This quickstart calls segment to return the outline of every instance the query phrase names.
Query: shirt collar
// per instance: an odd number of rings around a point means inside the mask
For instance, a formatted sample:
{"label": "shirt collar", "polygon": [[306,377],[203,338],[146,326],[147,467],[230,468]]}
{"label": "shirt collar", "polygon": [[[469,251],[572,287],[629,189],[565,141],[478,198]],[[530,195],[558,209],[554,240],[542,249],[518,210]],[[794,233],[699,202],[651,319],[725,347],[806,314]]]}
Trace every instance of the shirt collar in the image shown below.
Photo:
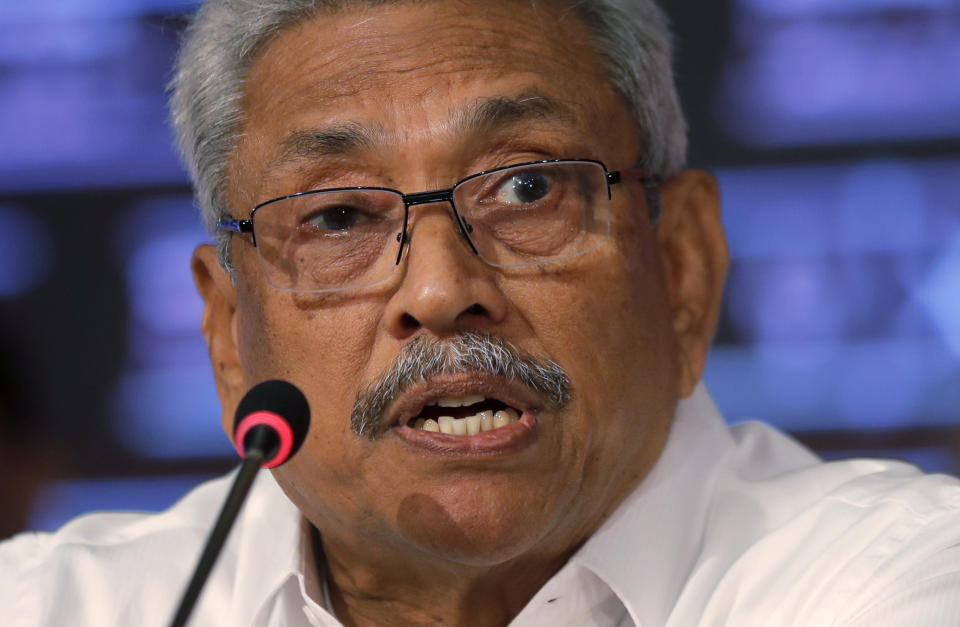
{"label": "shirt collar", "polygon": [[665,448],[653,469],[640,485],[570,560],[588,568],[605,582],[624,604],[637,626],[665,625],[697,556],[717,469],[726,454],[734,449],[734,442],[702,382],[690,397],[679,402]]}

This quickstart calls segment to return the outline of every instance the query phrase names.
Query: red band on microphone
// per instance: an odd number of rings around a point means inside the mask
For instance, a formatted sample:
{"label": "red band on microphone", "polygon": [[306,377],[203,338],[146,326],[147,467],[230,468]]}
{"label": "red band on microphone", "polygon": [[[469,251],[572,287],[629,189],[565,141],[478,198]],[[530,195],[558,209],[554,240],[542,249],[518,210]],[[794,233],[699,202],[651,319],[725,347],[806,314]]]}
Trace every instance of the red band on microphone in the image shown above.
{"label": "red band on microphone", "polygon": [[241,457],[245,457],[243,446],[244,439],[249,430],[258,425],[265,425],[272,428],[277,434],[280,441],[279,449],[276,455],[262,464],[262,468],[274,468],[288,459],[293,447],[293,435],[292,430],[288,422],[275,413],[264,410],[248,414],[237,426],[235,437],[235,445]]}

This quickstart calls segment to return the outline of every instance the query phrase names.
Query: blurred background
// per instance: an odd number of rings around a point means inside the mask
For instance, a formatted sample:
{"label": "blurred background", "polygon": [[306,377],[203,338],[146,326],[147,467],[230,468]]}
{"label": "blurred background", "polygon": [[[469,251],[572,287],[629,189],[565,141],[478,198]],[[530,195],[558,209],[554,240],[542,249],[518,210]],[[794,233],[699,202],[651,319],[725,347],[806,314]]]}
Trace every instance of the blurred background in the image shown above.
{"label": "blurred background", "polygon": [[[670,0],[668,8],[678,33],[678,79],[691,129],[691,164],[713,170],[721,182],[733,260],[721,326],[705,377],[730,422],[759,419],[781,426],[827,458],[855,455],[905,458],[929,471],[960,472],[960,0]],[[0,487],[0,538],[20,529],[52,529],[79,513],[96,509],[163,509],[193,484],[229,470],[236,462],[220,426],[218,402],[199,325],[201,308],[187,264],[193,246],[207,239],[194,212],[189,185],[172,148],[164,94],[184,17],[196,4],[182,0],[35,0],[0,5],[0,454],[5,472]]]}

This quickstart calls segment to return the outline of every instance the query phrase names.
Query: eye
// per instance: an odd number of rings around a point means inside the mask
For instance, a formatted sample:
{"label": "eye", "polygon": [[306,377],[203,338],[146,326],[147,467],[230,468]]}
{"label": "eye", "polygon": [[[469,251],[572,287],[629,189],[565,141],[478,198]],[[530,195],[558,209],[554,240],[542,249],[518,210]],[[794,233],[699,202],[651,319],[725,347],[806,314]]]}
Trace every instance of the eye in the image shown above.
{"label": "eye", "polygon": [[365,222],[370,218],[361,210],[354,207],[342,205],[327,208],[314,212],[304,223],[319,229],[329,231],[345,231],[357,227]]}
{"label": "eye", "polygon": [[512,205],[521,204],[532,204],[544,198],[550,193],[553,183],[551,178],[542,172],[530,170],[514,173],[508,178],[502,182],[496,191],[496,199],[503,203]]}

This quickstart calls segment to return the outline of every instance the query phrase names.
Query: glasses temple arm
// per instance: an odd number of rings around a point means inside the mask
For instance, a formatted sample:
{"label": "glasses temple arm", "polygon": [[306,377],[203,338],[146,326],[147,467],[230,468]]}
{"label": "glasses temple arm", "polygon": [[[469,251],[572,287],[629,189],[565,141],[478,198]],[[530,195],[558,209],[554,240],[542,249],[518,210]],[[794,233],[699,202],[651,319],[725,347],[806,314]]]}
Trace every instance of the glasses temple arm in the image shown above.
{"label": "glasses temple arm", "polygon": [[648,176],[644,170],[639,168],[631,168],[607,173],[607,180],[610,185],[629,180],[641,182],[645,190],[645,194],[648,208],[648,212],[651,225],[656,226],[662,216],[663,208],[662,197],[660,191],[661,178],[656,176]]}
{"label": "glasses temple arm", "polygon": [[231,231],[239,233],[253,233],[253,226],[252,221],[248,220],[226,219],[218,219],[216,226],[218,229]]}

